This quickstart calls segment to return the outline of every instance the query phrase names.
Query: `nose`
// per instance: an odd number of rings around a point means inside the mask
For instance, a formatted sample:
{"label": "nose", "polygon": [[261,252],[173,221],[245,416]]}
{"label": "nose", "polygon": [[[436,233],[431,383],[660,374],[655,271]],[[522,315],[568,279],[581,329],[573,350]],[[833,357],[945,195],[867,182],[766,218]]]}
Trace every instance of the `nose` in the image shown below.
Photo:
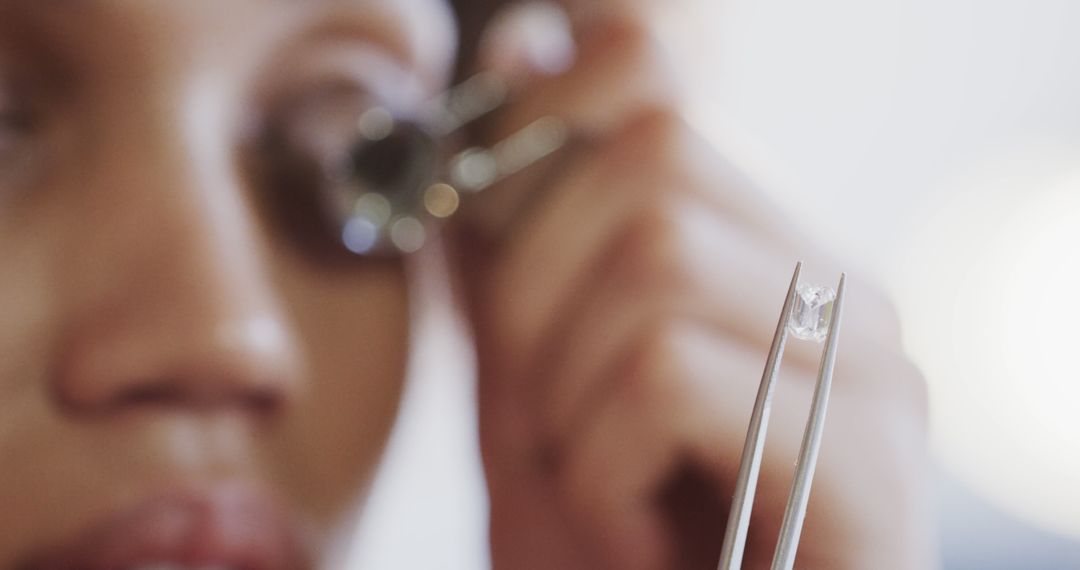
{"label": "nose", "polygon": [[[104,152],[86,195],[77,238],[68,245],[71,254],[61,288],[69,304],[59,363],[52,383],[55,402],[65,413],[82,416],[110,416],[132,411],[165,410],[176,412],[236,412],[254,416],[280,415],[300,391],[302,378],[300,353],[265,263],[267,246],[262,242],[253,210],[244,198],[243,185],[221,158],[177,144],[167,136],[142,134],[122,139],[141,142],[135,146],[118,143]],[[218,148],[222,146],[199,144],[198,148]]]}
{"label": "nose", "polygon": [[57,379],[55,395],[61,409],[74,415],[101,417],[142,410],[193,412],[235,412],[262,417],[279,415],[295,397],[296,375],[285,332],[273,317],[238,313],[233,314],[186,316],[176,320],[145,315],[130,321],[105,319],[80,330],[69,347],[62,370]]}

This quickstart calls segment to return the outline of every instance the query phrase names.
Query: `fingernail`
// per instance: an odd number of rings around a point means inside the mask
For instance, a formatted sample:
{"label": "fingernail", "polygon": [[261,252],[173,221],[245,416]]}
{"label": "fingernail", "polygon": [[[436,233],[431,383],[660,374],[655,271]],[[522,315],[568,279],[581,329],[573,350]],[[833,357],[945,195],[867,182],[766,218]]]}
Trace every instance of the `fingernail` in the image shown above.
{"label": "fingernail", "polygon": [[508,7],[496,16],[484,40],[485,59],[490,67],[503,73],[516,74],[524,71],[546,75],[555,75],[565,72],[574,62],[576,50],[571,30],[571,23],[563,10],[553,3],[544,1],[532,1]]}

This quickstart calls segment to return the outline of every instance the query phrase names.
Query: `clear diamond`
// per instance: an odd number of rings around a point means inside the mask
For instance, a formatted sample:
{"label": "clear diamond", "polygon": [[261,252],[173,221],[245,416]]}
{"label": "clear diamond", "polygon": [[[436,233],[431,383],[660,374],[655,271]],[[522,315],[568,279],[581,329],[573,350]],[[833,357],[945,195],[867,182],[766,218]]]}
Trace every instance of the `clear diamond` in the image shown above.
{"label": "clear diamond", "polygon": [[788,328],[791,334],[797,338],[821,343],[825,340],[828,332],[832,306],[837,293],[831,288],[818,286],[800,282],[797,286],[791,317]]}

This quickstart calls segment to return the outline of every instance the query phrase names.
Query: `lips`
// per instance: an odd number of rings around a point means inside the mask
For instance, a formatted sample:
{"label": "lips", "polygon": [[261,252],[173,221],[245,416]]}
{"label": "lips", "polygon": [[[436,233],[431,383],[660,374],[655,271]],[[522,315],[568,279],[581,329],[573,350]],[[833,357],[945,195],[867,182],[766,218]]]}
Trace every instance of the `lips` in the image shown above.
{"label": "lips", "polygon": [[52,549],[19,568],[25,570],[297,570],[311,568],[309,556],[303,551],[298,531],[268,497],[241,486],[229,485],[202,492],[175,492],[147,501],[132,509],[109,516],[93,525],[67,544]]}

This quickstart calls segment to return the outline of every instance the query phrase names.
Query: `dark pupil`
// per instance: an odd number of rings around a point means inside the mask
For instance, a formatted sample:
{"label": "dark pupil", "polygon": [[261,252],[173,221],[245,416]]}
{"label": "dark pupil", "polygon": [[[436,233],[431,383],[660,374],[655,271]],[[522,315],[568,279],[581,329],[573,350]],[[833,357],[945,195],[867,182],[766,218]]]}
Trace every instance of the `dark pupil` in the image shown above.
{"label": "dark pupil", "polygon": [[354,262],[356,254],[348,250],[343,242],[342,231],[352,216],[354,201],[371,191],[381,194],[391,203],[392,216],[413,215],[422,210],[423,191],[438,177],[439,161],[438,146],[426,131],[405,121],[397,121],[384,139],[372,140],[358,135],[350,141],[341,140],[343,154],[336,157],[321,157],[286,129],[271,128],[263,139],[259,155],[269,159],[264,164],[265,187],[270,191],[268,205],[280,224],[287,229],[295,243],[319,260],[327,262]]}
{"label": "dark pupil", "polygon": [[410,124],[398,122],[388,136],[377,141],[362,140],[355,145],[350,154],[350,164],[351,174],[364,190],[377,191],[392,199],[406,200],[422,191],[422,187],[434,178],[436,166],[435,144],[424,131]]}

